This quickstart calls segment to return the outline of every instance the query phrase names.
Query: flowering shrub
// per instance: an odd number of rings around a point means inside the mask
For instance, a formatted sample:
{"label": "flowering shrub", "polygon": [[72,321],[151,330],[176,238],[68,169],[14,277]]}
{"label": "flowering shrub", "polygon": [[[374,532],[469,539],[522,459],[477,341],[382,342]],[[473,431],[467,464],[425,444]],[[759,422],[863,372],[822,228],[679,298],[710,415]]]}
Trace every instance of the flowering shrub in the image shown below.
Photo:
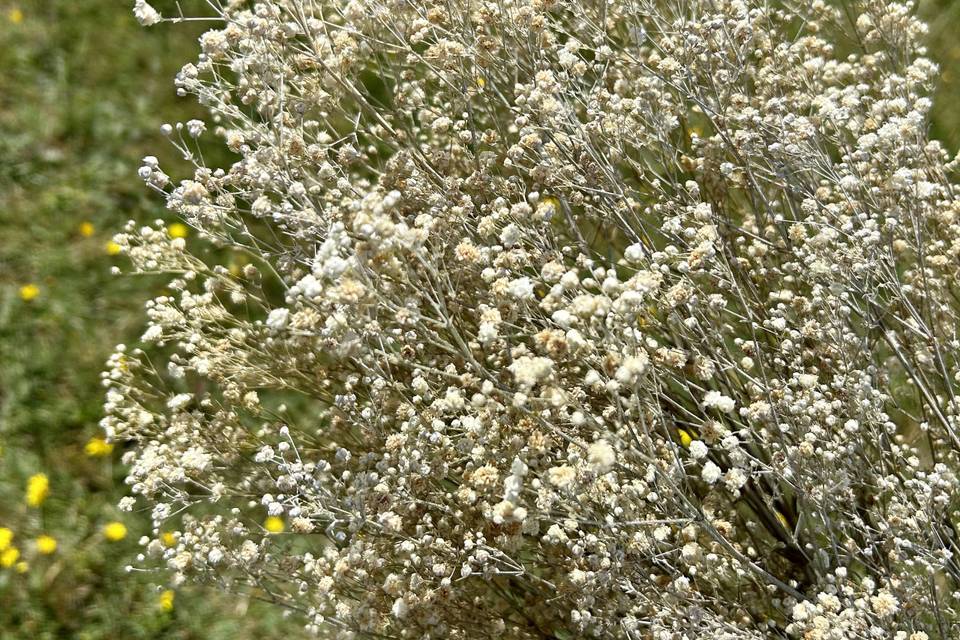
{"label": "flowering shrub", "polygon": [[[119,348],[108,364],[105,427],[111,439],[131,440],[128,507],[148,505],[155,529],[142,558],[173,568],[176,582],[192,579],[256,591],[299,612],[309,630],[346,637],[447,638],[950,639],[960,633],[956,471],[960,465],[958,299],[960,200],[951,181],[958,165],[925,132],[936,65],[923,57],[923,25],[902,2],[570,1],[234,0],[222,4],[222,24],[201,38],[202,54],[177,75],[177,88],[209,108],[212,130],[238,158],[229,168],[206,167],[197,141],[208,127],[197,119],[164,130],[197,170],[176,183],[148,156],[139,174],[212,249],[162,227],[129,228],[114,240],[138,272],[170,272],[169,291],[150,302],[144,348]],[[139,0],[135,12],[147,25],[169,19]],[[229,267],[227,255],[244,255],[246,265]]]}

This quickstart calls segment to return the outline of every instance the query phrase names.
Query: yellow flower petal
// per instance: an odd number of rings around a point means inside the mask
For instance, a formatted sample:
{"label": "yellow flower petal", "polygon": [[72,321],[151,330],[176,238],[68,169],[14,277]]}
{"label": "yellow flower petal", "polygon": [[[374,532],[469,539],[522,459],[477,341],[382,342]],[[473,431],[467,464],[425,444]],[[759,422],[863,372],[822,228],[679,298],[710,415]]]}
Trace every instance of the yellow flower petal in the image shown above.
{"label": "yellow flower petal", "polygon": [[8,528],[4,527],[0,527],[0,552],[7,550],[9,548],[13,538],[13,532]]}
{"label": "yellow flower petal", "polygon": [[15,24],[19,24],[23,22],[24,15],[21,9],[17,8],[11,8],[8,13],[8,18],[11,23]]}
{"label": "yellow flower petal", "polygon": [[88,221],[85,221],[80,224],[79,229],[80,234],[84,237],[89,237],[93,235],[95,230],[94,225]]}
{"label": "yellow flower petal", "polygon": [[127,527],[122,522],[114,521],[106,524],[103,528],[103,533],[107,540],[114,542],[122,540],[127,536]]}
{"label": "yellow flower petal", "polygon": [[49,555],[56,551],[58,544],[55,538],[45,534],[38,537],[35,542],[37,550],[40,554]]}
{"label": "yellow flower petal", "polygon": [[91,457],[102,457],[107,456],[113,452],[114,445],[105,441],[103,438],[95,437],[89,440],[84,447],[85,454]]}
{"label": "yellow flower petal", "polygon": [[19,294],[22,300],[29,302],[38,297],[40,290],[37,285],[30,283],[20,287]]}
{"label": "yellow flower petal", "polygon": [[106,253],[111,256],[118,255],[122,250],[121,246],[115,242],[111,241],[106,243],[105,248]]}
{"label": "yellow flower petal", "polygon": [[39,507],[45,500],[49,494],[49,480],[46,474],[41,473],[31,476],[27,482],[25,502],[32,507]]}
{"label": "yellow flower petal", "polygon": [[168,226],[167,229],[168,234],[173,238],[186,238],[189,234],[189,228],[185,224],[179,223],[173,223]]}
{"label": "yellow flower petal", "polygon": [[161,593],[159,599],[159,604],[161,609],[166,612],[172,611],[174,607],[175,593],[174,591],[168,589]]}
{"label": "yellow flower petal", "polygon": [[263,527],[270,533],[279,533],[284,531],[285,525],[282,518],[274,516],[266,517]]}
{"label": "yellow flower petal", "polygon": [[0,553],[0,566],[7,568],[12,567],[18,560],[20,556],[19,550],[15,547],[9,547]]}

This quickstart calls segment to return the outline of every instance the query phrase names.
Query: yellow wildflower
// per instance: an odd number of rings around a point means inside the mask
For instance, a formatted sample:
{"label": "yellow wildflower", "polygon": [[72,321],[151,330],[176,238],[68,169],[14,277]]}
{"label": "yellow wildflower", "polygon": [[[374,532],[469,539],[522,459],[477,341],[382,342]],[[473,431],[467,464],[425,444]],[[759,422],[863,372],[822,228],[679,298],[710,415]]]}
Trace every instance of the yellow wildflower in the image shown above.
{"label": "yellow wildflower", "polygon": [[189,234],[189,228],[185,224],[179,223],[173,223],[168,226],[167,229],[168,234],[173,238],[186,238]]}
{"label": "yellow wildflower", "polygon": [[45,534],[38,537],[35,542],[37,551],[43,555],[50,555],[56,551],[58,544],[55,538]]}
{"label": "yellow wildflower", "polygon": [[41,473],[32,475],[27,481],[26,492],[26,503],[32,507],[39,507],[45,500],[49,493],[49,480],[46,474]]}
{"label": "yellow wildflower", "polygon": [[105,250],[107,254],[112,256],[117,255],[121,252],[122,248],[119,244],[113,241],[108,241],[105,246]]}
{"label": "yellow wildflower", "polygon": [[283,532],[285,528],[284,521],[280,517],[274,516],[266,517],[264,524],[264,528],[271,533],[278,533]]}
{"label": "yellow wildflower", "polygon": [[102,457],[107,456],[113,451],[114,445],[105,441],[102,437],[94,437],[87,442],[84,448],[86,455],[93,457]]}
{"label": "yellow wildflower", "polygon": [[164,591],[160,594],[159,601],[160,608],[165,612],[169,612],[173,610],[174,606],[175,592],[169,589]]}
{"label": "yellow wildflower", "polygon": [[22,574],[27,572],[29,568],[28,563],[24,561],[20,561],[15,565],[15,569],[18,573]]}
{"label": "yellow wildflower", "polygon": [[691,443],[693,439],[689,432],[683,429],[679,429],[677,430],[681,445],[687,449]]}
{"label": "yellow wildflower", "polygon": [[80,234],[84,237],[91,237],[94,233],[95,229],[93,224],[89,221],[85,221],[80,224],[79,229]]}
{"label": "yellow wildflower", "polygon": [[19,294],[23,301],[29,302],[38,297],[40,290],[38,286],[32,283],[28,283],[20,287]]}
{"label": "yellow wildflower", "polygon": [[22,23],[24,16],[22,10],[17,7],[11,8],[8,13],[8,18],[10,22],[14,24],[18,24]]}
{"label": "yellow wildflower", "polygon": [[114,542],[120,541],[125,538],[127,534],[127,528],[122,522],[114,521],[106,524],[103,528],[103,533],[107,540]]}
{"label": "yellow wildflower", "polygon": [[486,84],[486,79],[482,76],[478,76],[476,79],[476,83],[479,88],[484,88]]}
{"label": "yellow wildflower", "polygon": [[4,527],[0,527],[0,552],[4,551],[9,548],[13,538],[13,532],[8,528]]}
{"label": "yellow wildflower", "polygon": [[15,547],[9,547],[0,553],[0,566],[7,568],[12,567],[18,560],[20,556],[19,550]]}
{"label": "yellow wildflower", "polygon": [[171,532],[165,532],[161,534],[161,540],[164,546],[168,547],[173,547],[176,543],[176,539],[175,535]]}

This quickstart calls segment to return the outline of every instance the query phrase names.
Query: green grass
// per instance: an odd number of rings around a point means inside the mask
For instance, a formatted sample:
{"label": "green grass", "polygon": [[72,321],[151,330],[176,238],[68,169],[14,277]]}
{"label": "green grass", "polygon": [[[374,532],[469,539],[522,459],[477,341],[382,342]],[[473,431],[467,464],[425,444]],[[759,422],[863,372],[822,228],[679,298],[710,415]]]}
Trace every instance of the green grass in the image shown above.
{"label": "green grass", "polygon": [[941,74],[940,83],[934,95],[934,106],[932,112],[932,135],[943,142],[951,153],[956,154],[960,148],[960,110],[957,106],[960,95],[960,39],[956,36],[960,28],[960,0],[925,0],[920,2],[920,14],[927,22],[930,28],[929,35],[929,56],[940,65]]}
{"label": "green grass", "polygon": [[[165,582],[163,574],[125,573],[122,566],[133,563],[146,517],[119,513],[114,506],[125,492],[119,449],[104,458],[85,455],[84,444],[97,434],[102,400],[97,376],[116,342],[135,341],[142,327],[142,304],[162,283],[109,275],[113,259],[104,249],[110,237],[130,217],[148,221],[165,215],[162,204],[135,177],[140,157],[157,154],[166,167],[178,167],[178,160],[159,132],[159,124],[202,115],[192,101],[176,99],[171,81],[179,66],[195,57],[198,29],[185,25],[140,29],[131,16],[129,0],[22,0],[16,5],[0,0],[0,391],[0,526],[12,529],[26,570],[0,567],[0,638],[106,638],[258,638],[297,635],[275,610],[260,606],[253,615],[240,615],[251,603],[194,589],[179,589],[172,612],[160,608],[157,587]],[[954,153],[960,144],[960,43],[954,35],[960,22],[960,0],[928,0],[920,9],[931,24],[931,53],[944,69],[934,113],[933,131]],[[44,472],[50,477],[50,496],[39,509],[26,506],[23,496],[28,476]],[[109,542],[102,535],[103,524],[117,519],[126,523],[130,531],[123,541]],[[39,556],[31,541],[42,532],[56,538],[60,546],[52,555]],[[38,286],[39,294],[31,301],[21,300],[20,286]],[[80,232],[84,222],[93,225],[92,236]],[[155,3],[169,12],[171,3]]]}

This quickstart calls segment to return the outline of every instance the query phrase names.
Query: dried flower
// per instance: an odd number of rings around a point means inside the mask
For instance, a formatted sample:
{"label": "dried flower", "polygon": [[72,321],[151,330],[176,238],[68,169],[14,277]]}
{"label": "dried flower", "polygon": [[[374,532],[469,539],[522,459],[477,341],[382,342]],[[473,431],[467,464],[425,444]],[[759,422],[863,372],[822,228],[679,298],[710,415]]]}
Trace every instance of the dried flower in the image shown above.
{"label": "dried flower", "polygon": [[[182,223],[129,224],[113,240],[135,273],[169,273],[168,288],[148,303],[141,346],[118,346],[103,372],[106,442],[129,441],[127,507],[147,506],[152,527],[142,559],[186,579],[268,593],[316,635],[437,638],[715,638],[722,640],[958,637],[957,482],[960,471],[960,302],[960,194],[954,183],[960,162],[929,136],[927,121],[938,67],[925,58],[924,31],[909,2],[616,1],[426,2],[263,0],[213,3],[222,21],[200,38],[201,55],[178,72],[176,89],[199,99],[210,117],[160,128],[194,167],[173,179],[148,155],[137,173]],[[218,136],[232,155],[198,153]],[[134,10],[144,23],[161,19],[141,1]],[[230,157],[227,166],[207,166],[203,157]]]}

